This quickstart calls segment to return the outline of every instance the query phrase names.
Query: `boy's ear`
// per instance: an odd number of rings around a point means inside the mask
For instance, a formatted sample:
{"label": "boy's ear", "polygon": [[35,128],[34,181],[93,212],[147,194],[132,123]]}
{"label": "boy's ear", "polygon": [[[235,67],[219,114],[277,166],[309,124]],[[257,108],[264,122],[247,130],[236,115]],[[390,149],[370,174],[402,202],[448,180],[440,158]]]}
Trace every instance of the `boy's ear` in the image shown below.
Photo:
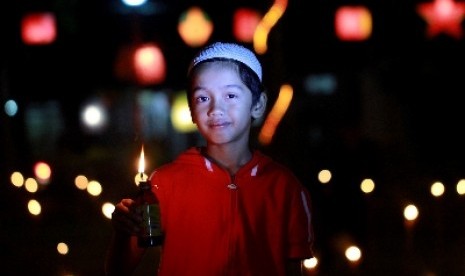
{"label": "boy's ear", "polygon": [[262,117],[266,110],[267,98],[266,94],[263,92],[262,92],[256,104],[252,107],[251,114],[254,119],[258,119],[258,118]]}

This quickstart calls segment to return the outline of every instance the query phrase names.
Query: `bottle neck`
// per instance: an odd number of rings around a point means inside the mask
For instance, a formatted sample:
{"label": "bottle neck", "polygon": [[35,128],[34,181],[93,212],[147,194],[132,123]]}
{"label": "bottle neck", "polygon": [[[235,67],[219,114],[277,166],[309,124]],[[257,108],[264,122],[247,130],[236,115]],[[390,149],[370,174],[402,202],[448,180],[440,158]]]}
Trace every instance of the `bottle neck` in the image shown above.
{"label": "bottle neck", "polygon": [[139,181],[139,188],[143,190],[149,190],[151,187],[149,182],[145,181],[141,181],[140,183]]}

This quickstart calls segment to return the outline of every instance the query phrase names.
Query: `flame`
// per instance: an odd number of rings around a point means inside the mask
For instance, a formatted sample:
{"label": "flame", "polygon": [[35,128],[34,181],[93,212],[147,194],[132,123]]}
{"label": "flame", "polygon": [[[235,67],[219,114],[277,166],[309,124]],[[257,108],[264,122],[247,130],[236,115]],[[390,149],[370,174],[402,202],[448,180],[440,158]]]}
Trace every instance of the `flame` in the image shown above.
{"label": "flame", "polygon": [[142,175],[144,174],[145,166],[144,154],[144,150],[143,145],[142,145],[140,157],[139,161],[138,172]]}

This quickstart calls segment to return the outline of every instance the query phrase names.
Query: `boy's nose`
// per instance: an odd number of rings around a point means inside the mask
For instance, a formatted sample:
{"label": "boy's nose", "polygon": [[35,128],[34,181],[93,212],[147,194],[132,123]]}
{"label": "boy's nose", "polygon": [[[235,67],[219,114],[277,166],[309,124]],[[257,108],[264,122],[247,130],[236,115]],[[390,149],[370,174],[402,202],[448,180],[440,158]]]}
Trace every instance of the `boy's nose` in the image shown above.
{"label": "boy's nose", "polygon": [[222,99],[214,98],[211,102],[209,113],[209,115],[222,115],[224,111],[224,103],[220,100]]}

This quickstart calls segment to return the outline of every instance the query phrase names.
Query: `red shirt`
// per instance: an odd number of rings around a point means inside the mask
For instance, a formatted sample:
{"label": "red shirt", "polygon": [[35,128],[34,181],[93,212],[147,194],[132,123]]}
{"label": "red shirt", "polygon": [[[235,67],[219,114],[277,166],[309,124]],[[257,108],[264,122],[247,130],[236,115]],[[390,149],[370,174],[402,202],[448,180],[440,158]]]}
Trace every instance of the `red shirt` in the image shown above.
{"label": "red shirt", "polygon": [[312,256],[313,231],[311,221],[310,198],[308,192],[288,169],[258,151],[254,151],[252,159],[237,172],[235,176],[231,176],[227,171],[204,157],[197,148],[191,148],[183,153],[174,161],[157,169],[151,176],[151,182],[160,202],[162,228],[165,235],[158,275],[164,276],[197,275],[205,276],[230,275],[267,275],[285,275],[285,260],[290,259],[304,259]]}

